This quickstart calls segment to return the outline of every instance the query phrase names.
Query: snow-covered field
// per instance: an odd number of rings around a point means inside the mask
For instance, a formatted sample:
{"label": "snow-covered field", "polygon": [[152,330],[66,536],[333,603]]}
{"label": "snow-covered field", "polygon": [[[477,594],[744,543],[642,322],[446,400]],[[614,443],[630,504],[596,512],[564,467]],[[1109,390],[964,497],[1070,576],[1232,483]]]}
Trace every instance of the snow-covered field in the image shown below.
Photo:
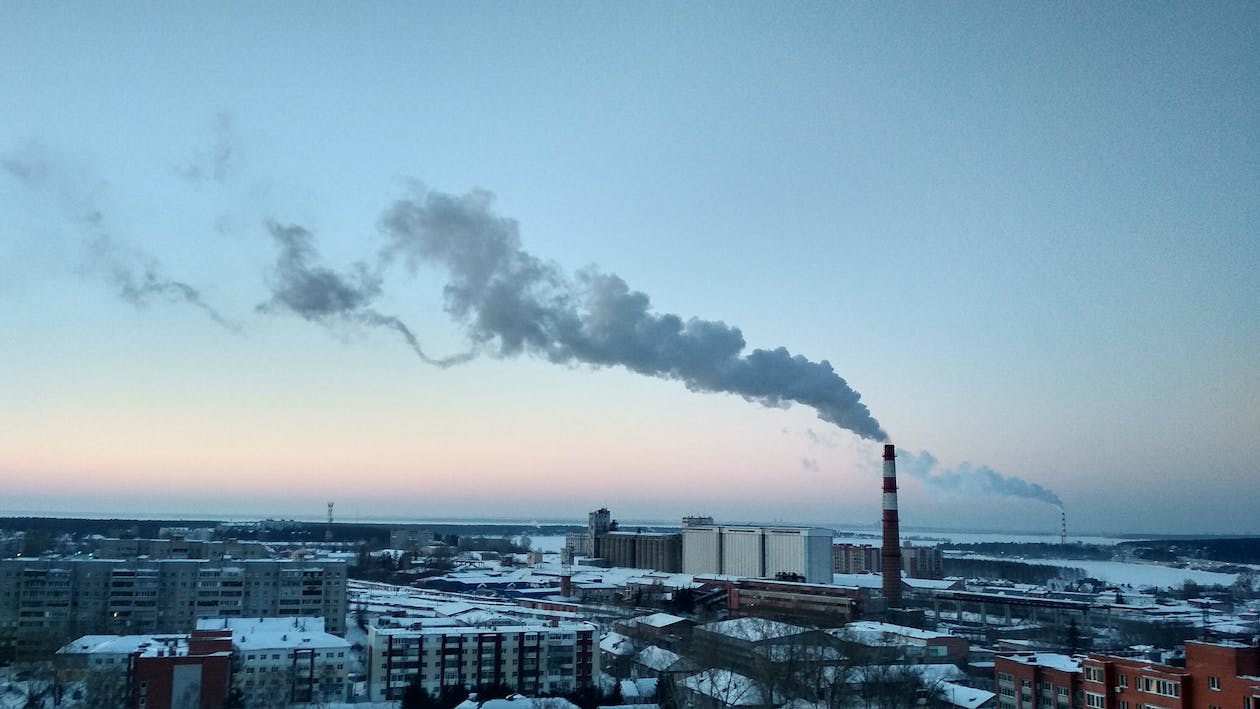
{"label": "snow-covered field", "polygon": [[[1082,569],[1090,576],[1114,584],[1128,584],[1136,589],[1149,586],[1159,588],[1180,587],[1187,579],[1201,585],[1230,585],[1236,581],[1236,575],[1232,574],[1177,568],[1152,564],[1064,559],[1048,559],[1030,558],[1020,560],[1028,563]],[[991,559],[1008,561],[1019,560],[1007,557],[968,554],[968,558]]]}

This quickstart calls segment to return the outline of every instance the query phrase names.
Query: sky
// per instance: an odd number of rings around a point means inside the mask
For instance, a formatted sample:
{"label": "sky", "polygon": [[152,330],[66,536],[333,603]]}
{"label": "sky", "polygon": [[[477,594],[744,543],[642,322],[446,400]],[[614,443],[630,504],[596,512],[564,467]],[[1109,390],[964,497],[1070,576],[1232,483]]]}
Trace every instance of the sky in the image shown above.
{"label": "sky", "polygon": [[873,524],[879,520],[881,443],[898,446],[903,526],[1059,531],[1061,502],[1070,532],[1260,533],[1260,238],[1260,7],[1253,3],[34,3],[0,2],[0,470],[4,512],[321,517],[332,500],[339,519],[466,517],[573,519],[606,505],[622,520],[671,520],[698,513],[733,522]]}

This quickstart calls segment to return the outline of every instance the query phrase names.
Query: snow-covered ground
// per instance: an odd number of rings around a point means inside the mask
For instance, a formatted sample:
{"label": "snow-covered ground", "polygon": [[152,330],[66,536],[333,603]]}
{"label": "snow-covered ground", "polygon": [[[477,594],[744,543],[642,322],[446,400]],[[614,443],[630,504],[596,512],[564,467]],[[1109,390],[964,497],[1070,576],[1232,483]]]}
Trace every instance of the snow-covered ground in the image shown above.
{"label": "snow-covered ground", "polygon": [[1022,559],[972,554],[966,558],[1003,560],[1007,561],[1020,560],[1028,563],[1082,569],[1090,576],[1114,584],[1128,584],[1135,588],[1149,587],[1166,588],[1182,586],[1187,579],[1201,585],[1230,585],[1236,581],[1237,576],[1233,574],[1179,568],[1150,564],[1109,561],[1098,561],[1067,559],[1046,559],[1036,558]]}

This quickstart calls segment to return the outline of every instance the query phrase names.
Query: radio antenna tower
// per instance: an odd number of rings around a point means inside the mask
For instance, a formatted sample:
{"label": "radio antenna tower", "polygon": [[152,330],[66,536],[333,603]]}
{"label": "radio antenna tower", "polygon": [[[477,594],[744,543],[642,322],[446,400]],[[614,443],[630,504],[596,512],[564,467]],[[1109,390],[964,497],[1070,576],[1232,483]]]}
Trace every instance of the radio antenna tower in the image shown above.
{"label": "radio antenna tower", "polygon": [[330,500],[327,504],[327,527],[325,537],[326,541],[331,542],[333,539],[333,532],[332,525],[333,527],[334,502]]}

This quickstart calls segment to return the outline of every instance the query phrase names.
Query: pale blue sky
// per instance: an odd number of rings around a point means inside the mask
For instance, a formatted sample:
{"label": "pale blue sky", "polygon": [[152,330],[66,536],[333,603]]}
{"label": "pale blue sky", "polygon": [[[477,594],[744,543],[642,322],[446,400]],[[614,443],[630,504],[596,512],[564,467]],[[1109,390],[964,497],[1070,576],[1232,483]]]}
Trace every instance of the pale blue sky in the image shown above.
{"label": "pale blue sky", "polygon": [[[259,314],[275,252],[263,223],[270,219],[310,228],[328,267],[373,260],[383,244],[376,220],[413,178],[440,192],[493,191],[495,212],[519,221],[523,248],[569,272],[593,264],[650,295],[655,310],[738,325],[749,344],[831,361],[900,447],[929,451],[946,465],[981,464],[1054,490],[1080,530],[1255,532],[1260,472],[1260,196],[1260,9],[1253,3],[966,4],[330,3],[0,3],[0,158],[44,169],[40,177],[0,170],[0,474],[13,483],[12,509],[257,510],[260,514],[317,515],[328,498],[348,513],[574,515],[607,503],[622,517],[667,518],[696,512],[734,519],[864,522],[879,518],[875,447],[797,407],[783,412],[623,372],[488,357],[445,371],[422,365],[389,332],[324,328],[281,313]],[[906,524],[1057,528],[1050,506],[979,494],[949,498],[903,475]],[[443,272],[431,268],[412,281],[391,270],[379,308],[402,318],[437,355],[466,349],[466,335],[442,310]],[[142,264],[156,258],[165,276],[189,284],[241,331],[233,334],[194,308],[157,299],[140,309],[114,296],[106,264]],[[104,265],[83,243],[103,235],[111,246]]]}

